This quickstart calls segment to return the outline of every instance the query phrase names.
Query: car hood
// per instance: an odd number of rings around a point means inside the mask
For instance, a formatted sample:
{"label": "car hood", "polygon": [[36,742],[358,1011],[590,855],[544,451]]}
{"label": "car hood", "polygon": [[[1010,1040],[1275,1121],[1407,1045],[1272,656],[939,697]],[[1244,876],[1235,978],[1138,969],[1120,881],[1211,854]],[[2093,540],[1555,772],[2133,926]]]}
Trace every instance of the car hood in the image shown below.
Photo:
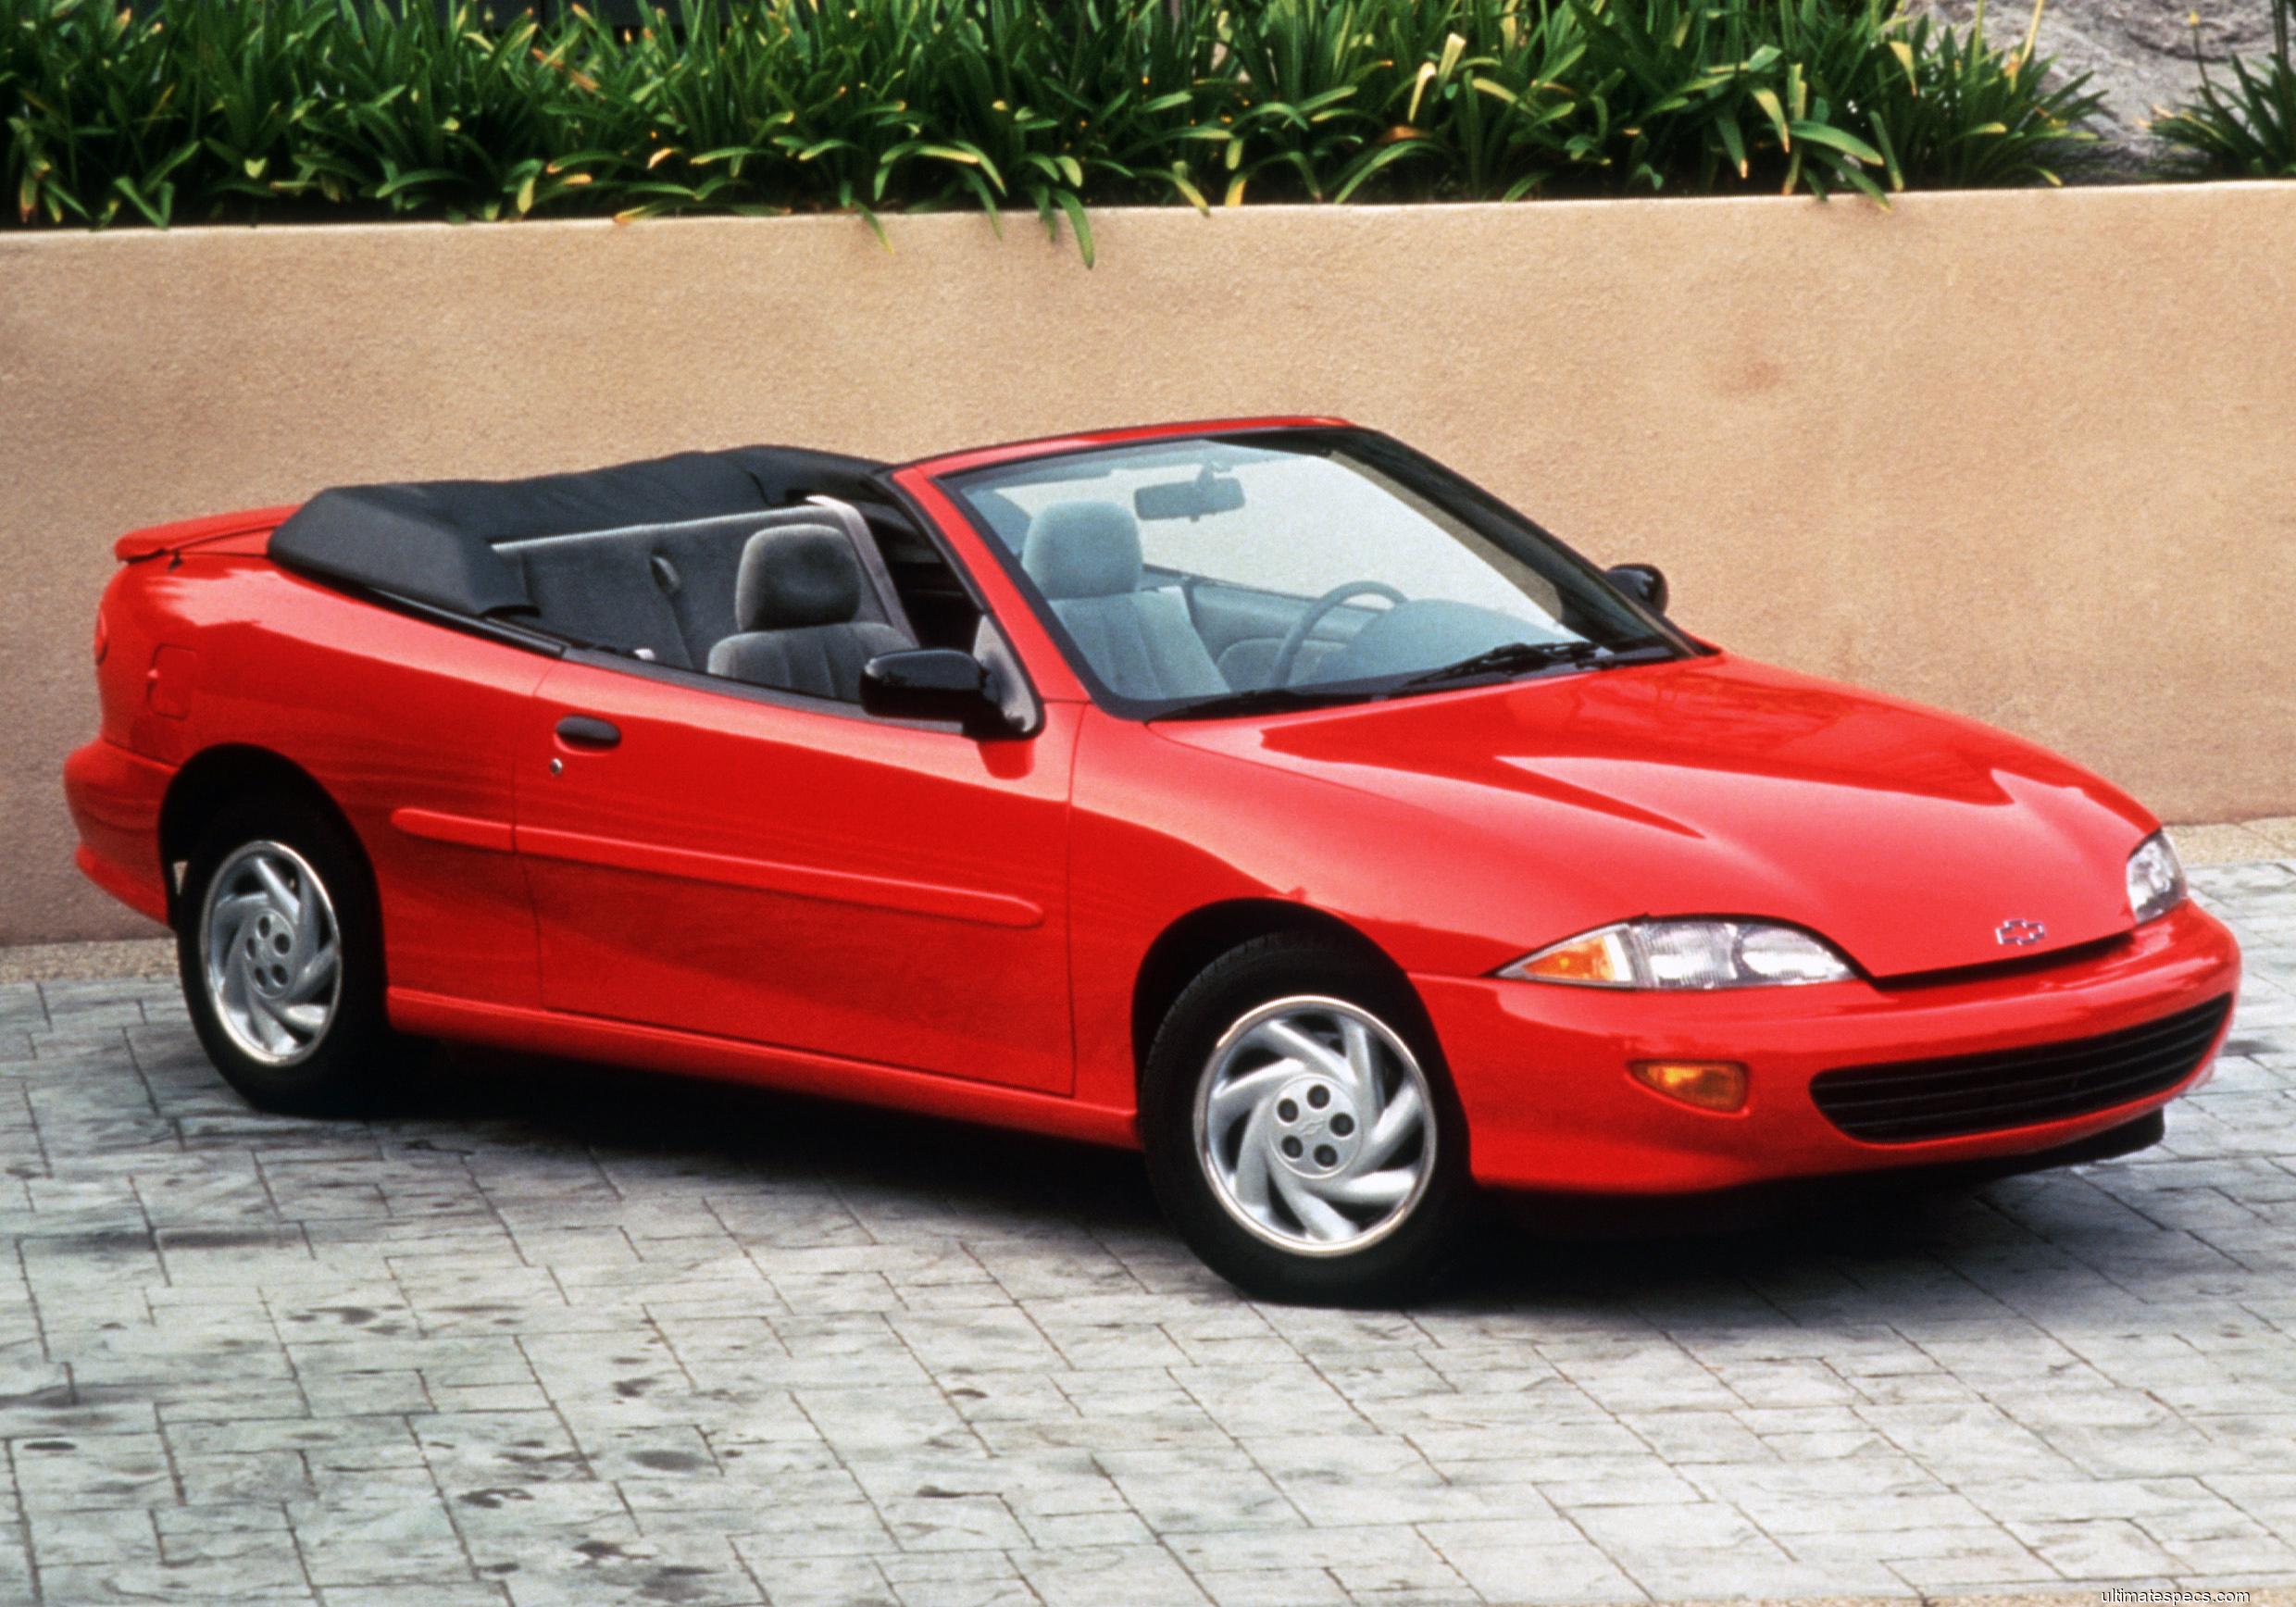
{"label": "car hood", "polygon": [[1160,722],[1165,736],[1416,806],[1470,876],[1491,871],[1523,884],[1529,929],[1508,935],[1529,949],[1615,920],[1644,916],[1752,916],[1792,923],[1828,938],[1871,976],[1895,977],[1994,963],[2096,941],[2132,928],[2123,881],[2126,856],[2157,824],[2129,799],[2089,773],[2033,745],[1958,716],[1721,654],[1251,720]]}

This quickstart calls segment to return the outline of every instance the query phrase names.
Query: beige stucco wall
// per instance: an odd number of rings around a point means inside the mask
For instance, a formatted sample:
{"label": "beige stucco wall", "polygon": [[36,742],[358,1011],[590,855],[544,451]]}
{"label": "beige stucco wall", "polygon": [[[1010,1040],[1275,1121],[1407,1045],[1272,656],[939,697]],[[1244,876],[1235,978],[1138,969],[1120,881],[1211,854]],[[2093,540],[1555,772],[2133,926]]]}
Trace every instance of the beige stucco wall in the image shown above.
{"label": "beige stucco wall", "polygon": [[1669,568],[1682,621],[1737,649],[1958,708],[2053,744],[2130,788],[2172,821],[2296,811],[2296,184],[1913,196],[1894,210],[1783,200],[1108,213],[1094,271],[1019,220],[1000,240],[974,216],[894,220],[891,255],[852,219],[0,235],[0,942],[131,932],[143,926],[77,880],[56,771],[94,722],[86,639],[114,534],[140,523],[299,497],[346,480],[537,472],[707,444],[776,439],[892,455],[1095,424],[1259,412],[1334,412],[1394,431],[1466,469],[1605,562],[1647,557]]}

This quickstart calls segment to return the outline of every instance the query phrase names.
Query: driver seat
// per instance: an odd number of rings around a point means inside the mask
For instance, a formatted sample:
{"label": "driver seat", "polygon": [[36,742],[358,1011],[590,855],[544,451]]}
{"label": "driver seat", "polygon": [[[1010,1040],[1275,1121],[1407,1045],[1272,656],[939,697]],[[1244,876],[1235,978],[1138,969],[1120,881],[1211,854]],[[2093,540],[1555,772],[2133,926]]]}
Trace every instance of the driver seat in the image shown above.
{"label": "driver seat", "polygon": [[1230,690],[1192,621],[1185,598],[1174,588],[1142,589],[1143,567],[1138,524],[1130,511],[1111,501],[1078,500],[1052,504],[1034,516],[1021,547],[1021,564],[1094,672],[1118,696],[1145,702],[1217,696]]}
{"label": "driver seat", "polygon": [[887,622],[862,617],[865,582],[861,564],[845,531],[826,524],[801,523],[762,529],[750,537],[740,558],[734,603],[739,631],[715,643],[706,660],[708,673],[762,687],[857,704],[864,666],[871,656],[916,646],[910,635]]}

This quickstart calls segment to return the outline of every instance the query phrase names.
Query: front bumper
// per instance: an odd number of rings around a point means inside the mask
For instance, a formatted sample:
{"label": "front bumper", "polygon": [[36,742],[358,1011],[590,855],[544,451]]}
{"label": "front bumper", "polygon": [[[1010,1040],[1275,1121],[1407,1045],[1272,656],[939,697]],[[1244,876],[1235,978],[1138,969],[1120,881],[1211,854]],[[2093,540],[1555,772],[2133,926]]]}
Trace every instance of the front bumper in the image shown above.
{"label": "front bumper", "polygon": [[[2223,925],[2190,902],[2101,953],[1965,980],[1884,988],[1863,982],[1694,993],[1623,992],[1491,978],[1414,977],[1446,1055],[1468,1126],[1472,1172],[1479,1182],[1500,1189],[1611,1195],[1692,1193],[1788,1179],[1994,1160],[2056,1150],[2134,1121],[2190,1088],[2201,1068],[2169,1090],[2066,1119],[1937,1140],[1885,1144],[1853,1140],[1820,1114],[1808,1090],[1812,1078],[1829,1068],[1992,1052],[2107,1033],[2236,991],[2240,968],[2238,946]],[[1630,1078],[1629,1061],[1665,1058],[1736,1060],[1749,1066],[1751,1093],[1745,1109],[1723,1115],[1680,1105]]]}
{"label": "front bumper", "polygon": [[169,919],[168,885],[160,853],[158,830],[161,810],[175,770],[100,738],[72,752],[64,767],[64,791],[81,841],[74,858],[80,869],[98,886],[131,907],[164,924]]}

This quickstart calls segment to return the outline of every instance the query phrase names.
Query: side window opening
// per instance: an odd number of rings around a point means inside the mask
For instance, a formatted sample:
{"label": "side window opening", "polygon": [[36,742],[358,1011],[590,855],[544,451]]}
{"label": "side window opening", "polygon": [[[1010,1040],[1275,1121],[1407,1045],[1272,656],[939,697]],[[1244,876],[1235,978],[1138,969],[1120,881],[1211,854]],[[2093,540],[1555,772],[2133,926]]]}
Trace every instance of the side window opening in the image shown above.
{"label": "side window opening", "polygon": [[856,702],[861,666],[873,653],[916,644],[904,603],[880,552],[877,529],[855,505],[828,495],[801,495],[777,507],[693,520],[571,532],[497,543],[495,550],[516,567],[533,603],[533,624],[568,640],[628,659],[841,702]]}
{"label": "side window opening", "polygon": [[907,614],[919,646],[974,651],[982,621],[981,611],[936,544],[916,528],[899,510],[882,504],[857,504],[883,558],[894,590]]}

